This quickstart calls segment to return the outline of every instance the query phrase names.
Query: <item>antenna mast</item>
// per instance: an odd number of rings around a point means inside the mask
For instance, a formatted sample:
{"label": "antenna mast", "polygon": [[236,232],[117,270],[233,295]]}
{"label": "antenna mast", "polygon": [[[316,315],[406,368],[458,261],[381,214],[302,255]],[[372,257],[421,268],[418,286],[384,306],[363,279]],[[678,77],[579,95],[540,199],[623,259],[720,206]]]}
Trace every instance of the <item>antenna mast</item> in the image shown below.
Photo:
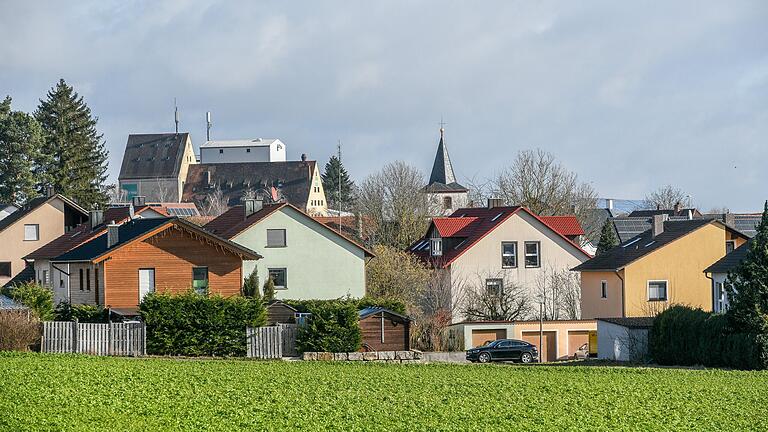
{"label": "antenna mast", "polygon": [[176,98],[174,96],[174,116],[175,128],[175,132],[178,136],[179,130],[179,116],[177,102]]}
{"label": "antenna mast", "polygon": [[212,125],[211,117],[211,113],[209,110],[206,114],[206,121],[207,133],[206,138],[207,136],[207,141],[210,141],[210,132]]}
{"label": "antenna mast", "polygon": [[339,166],[338,173],[338,204],[339,226],[339,233],[341,233],[342,225],[342,181],[341,148],[342,144],[339,138],[337,145],[337,154]]}

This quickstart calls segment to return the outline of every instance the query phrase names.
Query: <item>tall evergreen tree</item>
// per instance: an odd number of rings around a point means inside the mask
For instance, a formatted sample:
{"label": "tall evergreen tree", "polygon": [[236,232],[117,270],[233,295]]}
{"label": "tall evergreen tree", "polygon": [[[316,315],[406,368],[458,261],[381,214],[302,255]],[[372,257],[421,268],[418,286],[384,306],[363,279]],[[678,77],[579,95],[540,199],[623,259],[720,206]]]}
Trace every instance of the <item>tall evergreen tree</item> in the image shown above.
{"label": "tall evergreen tree", "polygon": [[41,150],[43,143],[43,132],[37,120],[32,116],[26,113],[18,111],[11,111],[11,98],[7,97],[0,104],[0,202],[5,203],[22,204],[37,195],[36,187],[37,179],[41,174],[38,164],[43,157]]}
{"label": "tall evergreen tree", "polygon": [[600,237],[599,242],[597,246],[596,255],[599,255],[612,248],[618,245],[619,243],[613,224],[610,218],[605,220],[605,222],[602,228]]}
{"label": "tall evergreen tree", "polygon": [[269,276],[266,281],[263,287],[263,298],[265,302],[270,302],[276,298],[276,290],[274,282],[271,276]]}
{"label": "tall evergreen tree", "polygon": [[[354,206],[355,196],[355,186],[349,175],[338,157],[334,155],[329,159],[321,176],[324,190],[330,208],[337,209],[343,208],[348,210]],[[341,182],[341,191],[338,189]]]}
{"label": "tall evergreen tree", "polygon": [[756,236],[750,240],[745,258],[735,270],[729,274],[730,284],[726,285],[730,306],[727,314],[731,323],[736,331],[759,333],[768,332],[768,201],[766,201],[761,222],[758,226]]}
{"label": "tall evergreen tree", "polygon": [[[103,135],[99,134],[96,128],[97,118],[92,116],[90,109],[81,97],[62,79],[48,92],[45,100],[41,100],[35,115],[43,129],[45,142],[43,152],[51,157],[44,169],[56,191],[76,200],[82,207],[89,208],[105,205],[108,200],[103,187],[106,176],[108,154],[102,139]],[[41,184],[41,189],[47,185]]]}

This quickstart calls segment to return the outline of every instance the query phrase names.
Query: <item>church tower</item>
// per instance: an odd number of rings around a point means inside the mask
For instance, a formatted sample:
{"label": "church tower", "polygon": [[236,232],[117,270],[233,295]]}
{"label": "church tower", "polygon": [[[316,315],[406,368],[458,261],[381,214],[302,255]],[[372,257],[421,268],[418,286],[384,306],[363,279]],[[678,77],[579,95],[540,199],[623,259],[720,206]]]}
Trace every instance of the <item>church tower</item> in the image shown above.
{"label": "church tower", "polygon": [[459,208],[468,207],[468,189],[461,185],[457,182],[451,161],[448,152],[444,137],[445,130],[442,126],[440,129],[440,140],[428,184],[424,189],[429,201],[434,215],[447,215]]}

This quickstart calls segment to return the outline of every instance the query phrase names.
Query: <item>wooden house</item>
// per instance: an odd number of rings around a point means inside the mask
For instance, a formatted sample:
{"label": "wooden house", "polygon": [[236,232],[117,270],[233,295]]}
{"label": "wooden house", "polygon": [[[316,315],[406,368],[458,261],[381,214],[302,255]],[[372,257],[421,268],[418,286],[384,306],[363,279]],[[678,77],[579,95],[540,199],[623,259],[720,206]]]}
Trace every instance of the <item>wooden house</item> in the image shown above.
{"label": "wooden house", "polygon": [[410,349],[410,318],[387,309],[379,307],[369,307],[359,311],[359,323],[362,334],[362,346],[364,351],[404,351]]}

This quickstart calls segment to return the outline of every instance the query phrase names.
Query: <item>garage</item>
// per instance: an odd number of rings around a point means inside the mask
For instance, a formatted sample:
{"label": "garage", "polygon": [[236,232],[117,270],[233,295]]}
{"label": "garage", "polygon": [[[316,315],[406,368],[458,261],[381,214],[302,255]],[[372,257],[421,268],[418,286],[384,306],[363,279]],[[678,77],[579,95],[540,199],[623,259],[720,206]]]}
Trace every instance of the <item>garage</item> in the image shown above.
{"label": "garage", "polygon": [[476,347],[484,345],[487,342],[493,341],[499,339],[505,339],[508,332],[504,329],[472,329],[472,347]]}
{"label": "garage", "polygon": [[557,335],[555,331],[545,331],[542,333],[543,337],[543,349],[539,346],[540,338],[540,332],[536,331],[537,332],[522,332],[522,338],[523,340],[536,346],[539,352],[539,356],[542,361],[548,362],[557,361]]}
{"label": "garage", "polygon": [[568,341],[567,350],[568,350],[565,354],[569,357],[573,357],[576,352],[581,346],[585,344],[589,345],[589,331],[578,330],[580,331],[568,331]]}

